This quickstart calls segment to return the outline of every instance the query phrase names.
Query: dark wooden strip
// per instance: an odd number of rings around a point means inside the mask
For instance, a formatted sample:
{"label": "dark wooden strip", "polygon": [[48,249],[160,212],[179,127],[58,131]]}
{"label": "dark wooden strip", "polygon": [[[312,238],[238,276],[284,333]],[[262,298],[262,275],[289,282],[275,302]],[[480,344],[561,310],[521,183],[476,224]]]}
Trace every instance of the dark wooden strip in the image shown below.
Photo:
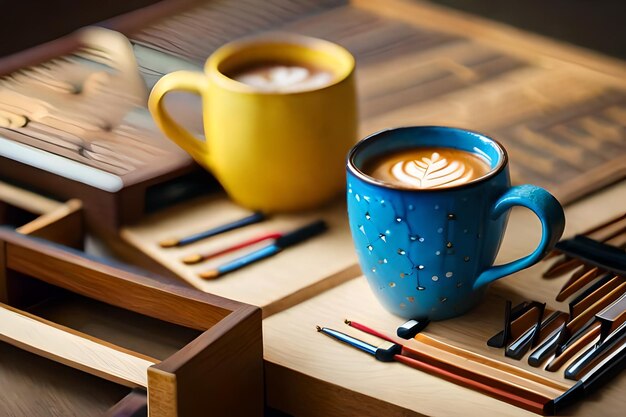
{"label": "dark wooden strip", "polygon": [[528,64],[515,58],[500,54],[494,54],[487,59],[487,60],[475,63],[470,62],[466,64],[470,69],[475,71],[482,81],[488,81],[510,71],[519,69],[528,66]]}
{"label": "dark wooden strip", "polygon": [[330,39],[341,39],[370,30],[374,27],[381,24],[385,20],[374,13],[352,7],[339,7],[329,11],[299,19],[283,26],[282,30],[297,32],[302,34]]}
{"label": "dark wooden strip", "polygon": [[[375,80],[361,80],[362,84],[373,83],[381,87],[376,89],[376,95],[365,95],[362,99],[363,103],[361,116],[365,118],[381,114],[397,108],[412,105],[419,102],[428,100],[484,82],[489,81],[508,72],[526,66],[523,62],[492,51],[487,51],[473,43],[466,43],[464,49],[455,52],[464,56],[458,58],[452,56],[425,61],[423,65],[416,68],[412,68],[403,73],[394,72],[388,77],[370,72],[371,77],[377,76]],[[476,50],[476,54],[472,54],[472,50]],[[473,75],[468,78],[467,74]],[[414,57],[418,60],[419,56]]]}
{"label": "dark wooden strip", "polygon": [[413,103],[428,100],[460,89],[466,86],[464,82],[456,78],[453,74],[447,73],[442,71],[428,76],[416,84],[394,92],[370,99],[365,98],[363,102],[360,117],[365,118],[376,116],[407,105],[407,103]]}
{"label": "dark wooden strip", "polygon": [[348,48],[355,56],[359,62],[365,64],[383,59],[426,50],[432,48],[457,40],[456,37],[446,35],[433,32],[420,31],[415,28],[408,25],[397,24],[399,25],[385,24],[365,32],[348,38],[332,39]]}
{"label": "dark wooden strip", "polygon": [[[537,175],[530,175],[534,172],[543,178],[537,185],[556,184],[565,184],[589,171],[613,163],[616,159],[626,155],[626,128],[610,116],[619,113],[626,98],[626,93],[614,90],[607,90],[601,94],[580,102],[574,103],[540,116],[524,120],[512,126],[497,130],[494,135],[500,139],[509,151],[512,160],[517,166],[515,182],[523,182],[532,177],[537,180]],[[552,168],[546,167],[547,161],[551,162]],[[607,117],[607,108],[611,110]]]}
{"label": "dark wooden strip", "polygon": [[[103,259],[91,257],[81,252],[17,234],[8,230],[0,230],[0,239],[6,242],[7,270],[28,275],[45,282],[106,303],[172,323],[200,330],[209,329],[242,305],[236,302],[219,297],[163,283],[127,269],[128,267],[113,263],[105,264]],[[38,263],[31,262],[36,258]]]}
{"label": "dark wooden strip", "polygon": [[547,115],[538,118],[529,122],[532,128],[538,130],[542,130],[557,124],[561,124],[573,120],[578,119],[587,115],[593,114],[602,109],[618,103],[623,103],[626,99],[626,93],[622,91],[612,89],[608,89],[601,94],[584,101],[571,104]]}
{"label": "dark wooden strip", "polygon": [[322,1],[306,0],[297,2],[241,0],[237,1],[217,1],[205,2],[196,7],[179,14],[174,19],[167,19],[132,35],[132,39],[146,45],[155,46],[161,50],[190,59],[195,62],[199,63],[205,60],[210,53],[225,42],[247,35],[265,30],[273,30],[284,24],[305,16],[318,13],[345,4],[344,0],[326,0]]}
{"label": "dark wooden strip", "polygon": [[559,125],[550,128],[543,133],[548,135],[555,141],[564,145],[575,146],[585,150],[595,161],[596,165],[613,159],[614,152],[621,152],[620,148],[612,144],[594,140],[594,138],[587,134],[585,134],[579,129],[573,129],[567,125]]}

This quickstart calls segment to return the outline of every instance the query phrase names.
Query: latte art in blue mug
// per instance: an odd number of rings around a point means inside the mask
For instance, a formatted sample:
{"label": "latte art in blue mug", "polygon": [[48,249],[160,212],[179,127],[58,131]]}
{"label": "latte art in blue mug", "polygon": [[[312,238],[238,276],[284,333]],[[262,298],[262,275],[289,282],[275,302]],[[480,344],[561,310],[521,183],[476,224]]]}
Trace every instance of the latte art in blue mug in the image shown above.
{"label": "latte art in blue mug", "polygon": [[419,189],[427,189],[449,187],[461,185],[487,174],[490,170],[488,161],[472,153],[454,149],[424,147],[397,152],[377,158],[368,162],[364,168],[365,173],[372,177],[394,184]]}
{"label": "latte art in blue mug", "polygon": [[[562,208],[556,199],[545,190],[533,185],[510,186],[507,153],[500,144],[484,135],[462,129],[424,126],[393,129],[376,133],[359,142],[350,152],[347,165],[347,202],[350,227],[361,268],[377,298],[390,312],[406,318],[427,317],[432,320],[446,319],[466,312],[479,302],[491,282],[534,264],[547,254],[561,236],[565,222]],[[509,208],[521,205],[532,210],[541,219],[543,234],[539,246],[530,255],[504,265],[493,266],[506,226]]]}

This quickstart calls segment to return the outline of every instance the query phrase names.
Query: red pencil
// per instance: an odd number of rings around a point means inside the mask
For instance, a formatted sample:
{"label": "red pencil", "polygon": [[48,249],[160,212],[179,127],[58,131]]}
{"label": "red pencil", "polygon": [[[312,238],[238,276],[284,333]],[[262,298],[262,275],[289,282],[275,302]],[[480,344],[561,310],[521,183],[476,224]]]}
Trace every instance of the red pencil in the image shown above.
{"label": "red pencil", "polygon": [[282,233],[272,232],[253,238],[247,240],[219,250],[202,254],[195,254],[186,256],[181,260],[186,264],[196,264],[237,250],[268,240],[275,240],[284,235]]}

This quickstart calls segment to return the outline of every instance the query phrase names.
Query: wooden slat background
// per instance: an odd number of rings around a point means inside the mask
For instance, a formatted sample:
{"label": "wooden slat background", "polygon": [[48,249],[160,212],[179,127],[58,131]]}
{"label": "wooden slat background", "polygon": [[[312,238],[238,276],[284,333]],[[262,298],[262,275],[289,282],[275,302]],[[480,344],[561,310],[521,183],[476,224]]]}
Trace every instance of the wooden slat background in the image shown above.
{"label": "wooden slat background", "polygon": [[134,41],[190,60],[198,65],[220,45],[231,39],[268,30],[290,31],[331,40],[348,48],[357,57],[362,135],[391,126],[418,124],[441,124],[459,126],[488,133],[503,143],[510,152],[512,177],[515,183],[533,183],[546,187],[565,204],[626,175],[626,93],[622,86],[596,75],[583,71],[583,64],[542,59],[529,59],[505,44],[498,48],[448,30],[444,24],[437,31],[414,22],[382,16],[372,9],[385,7],[385,2],[376,2],[368,11],[357,5],[345,5],[323,10],[342,2],[325,2],[314,9],[310,2],[274,1],[261,3],[250,1],[241,2],[210,1],[131,36]]}
{"label": "wooden slat background", "polygon": [[261,31],[275,29],[291,21],[332,8],[338,5],[347,3],[343,0],[268,0],[264,1],[248,0],[215,0],[202,2],[198,6],[174,16],[169,16],[161,21],[137,32],[131,37],[134,41],[154,48],[201,64],[211,52],[223,44],[234,39]]}
{"label": "wooden slat background", "polygon": [[[588,61],[569,55],[567,60],[555,59],[521,50],[505,38],[502,42],[486,42],[470,31],[462,32],[454,27],[466,23],[442,19],[440,26],[425,18],[418,2],[358,2],[352,4],[339,0],[289,0],[253,1],[208,0],[195,2],[195,7],[163,19],[131,34],[141,71],[149,88],[164,73],[180,68],[200,68],[205,59],[218,47],[231,40],[268,31],[286,31],[324,38],[346,46],[357,58],[362,136],[384,128],[402,125],[429,124],[452,125],[485,132],[500,140],[510,152],[512,178],[515,183],[534,183],[548,188],[565,204],[626,175],[626,83],[599,71],[589,71]],[[150,171],[151,161],[163,162],[162,151],[180,153],[162,141],[161,136],[151,124],[145,109],[137,108],[135,116],[119,125],[83,130],[82,143],[73,133],[60,131],[39,121],[32,121],[26,126],[0,130],[2,135],[121,176],[129,175],[136,171]],[[178,101],[182,115],[196,112],[195,119],[201,118],[198,104]],[[36,69],[53,72],[68,62],[62,60],[53,65],[45,64]],[[142,151],[132,144],[138,141],[157,144]],[[399,3],[408,13],[393,14]],[[0,80],[3,86],[13,80]],[[3,127],[12,122],[0,121]]]}

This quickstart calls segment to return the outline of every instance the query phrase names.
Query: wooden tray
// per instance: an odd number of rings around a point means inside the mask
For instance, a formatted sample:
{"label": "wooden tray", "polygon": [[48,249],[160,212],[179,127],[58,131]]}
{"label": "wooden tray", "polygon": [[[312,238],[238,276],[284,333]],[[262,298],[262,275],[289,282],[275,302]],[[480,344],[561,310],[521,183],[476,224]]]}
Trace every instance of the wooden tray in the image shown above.
{"label": "wooden tray", "polygon": [[[59,368],[45,361],[31,362],[29,357],[1,343],[1,349],[14,359],[27,361],[21,365],[3,365],[12,376],[0,396],[6,396],[0,405],[3,415],[46,415],[57,406],[68,411],[62,415],[84,415],[103,408],[112,405],[107,415],[128,415],[128,411],[147,405],[151,417],[223,415],[260,416],[263,411],[263,388],[261,314],[260,309],[215,296],[166,284],[121,265],[107,264],[70,248],[19,234],[4,227],[0,232],[0,340],[23,350],[106,380],[111,383],[94,382],[94,378],[59,369],[59,374],[69,378],[44,395],[45,407],[36,395],[39,389],[31,382],[41,376],[43,387],[50,384],[51,372]],[[104,390],[91,398],[92,392],[83,386],[93,383]],[[121,399],[132,388],[142,389]],[[78,392],[89,396],[85,398],[73,393],[76,384]],[[147,390],[147,399],[142,399],[141,390]]]}
{"label": "wooden tray", "polygon": [[[201,290],[261,307],[264,318],[285,309],[357,275],[356,257],[346,219],[345,204],[337,203],[317,212],[291,215],[276,215],[263,222],[179,248],[161,248],[158,244],[161,240],[185,236],[244,217],[251,213],[229,201],[223,194],[199,198],[164,210],[148,217],[137,225],[125,227],[121,231],[122,240],[170,271],[192,286]],[[328,231],[307,241],[286,249],[274,257],[253,264],[215,280],[203,280],[197,274],[242,254],[235,253],[217,258],[197,265],[186,265],[180,260],[186,255],[209,252],[231,245],[268,232],[286,232],[317,219],[324,219],[329,225]],[[134,257],[133,262],[142,263],[142,257]],[[251,251],[250,247],[241,252]],[[150,269],[150,264],[143,264]]]}
{"label": "wooden tray", "polygon": [[[375,299],[364,278],[359,277],[263,321],[266,368],[266,388],[268,405],[295,416],[342,416],[365,415],[406,416],[428,415],[433,416],[456,415],[462,410],[466,416],[531,416],[535,414],[400,364],[379,362],[370,356],[317,333],[314,325],[326,326],[368,340],[364,334],[345,325],[342,320],[348,318],[392,335],[403,320],[385,311]],[[502,329],[505,300],[540,300],[553,309],[567,310],[565,304],[554,302],[554,297],[569,275],[546,281],[540,276],[549,264],[538,265],[495,283],[484,303],[466,315],[455,319],[429,324],[424,333],[441,341],[552,380],[567,387],[573,383],[563,378],[563,371],[552,373],[528,366],[526,354],[520,361],[505,357],[502,349],[488,348],[486,340]],[[590,198],[567,207],[567,235],[573,235],[604,219],[610,219],[623,212],[623,206],[614,202],[626,200],[626,181]],[[533,214],[525,210],[513,210],[498,263],[508,261],[530,252],[539,239],[540,227]],[[577,405],[565,411],[566,415],[590,415],[619,416],[623,414],[623,392],[626,387],[626,374],[622,374]],[[434,347],[414,341],[404,342],[407,346],[436,354]]]}

